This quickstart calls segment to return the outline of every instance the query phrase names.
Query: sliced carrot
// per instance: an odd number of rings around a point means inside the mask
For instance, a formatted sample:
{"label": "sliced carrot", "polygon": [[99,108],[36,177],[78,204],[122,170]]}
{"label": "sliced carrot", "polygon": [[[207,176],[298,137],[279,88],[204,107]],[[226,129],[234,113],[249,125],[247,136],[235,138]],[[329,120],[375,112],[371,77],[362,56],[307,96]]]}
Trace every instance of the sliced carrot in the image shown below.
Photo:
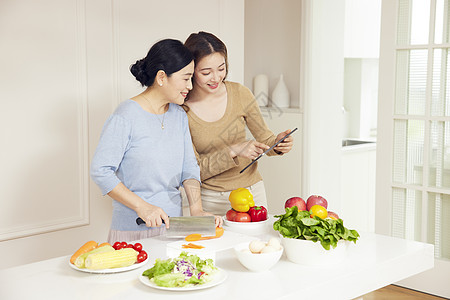
{"label": "sliced carrot", "polygon": [[221,227],[216,227],[216,235],[214,236],[206,237],[202,237],[201,234],[193,234],[189,235],[184,239],[187,241],[191,241],[206,240],[211,239],[218,238],[222,236],[224,232],[224,229]]}
{"label": "sliced carrot", "polygon": [[185,240],[188,241],[196,241],[202,238],[201,235],[202,234],[191,234],[187,236],[186,236]]}
{"label": "sliced carrot", "polygon": [[188,249],[186,248],[195,249],[201,249],[206,247],[199,245],[198,245],[191,243],[187,244],[188,245],[184,244],[183,243],[182,248]]}
{"label": "sliced carrot", "polygon": [[75,252],[72,256],[70,260],[71,263],[74,264],[75,260],[81,255],[96,248],[97,246],[97,242],[93,241],[90,241],[86,243]]}

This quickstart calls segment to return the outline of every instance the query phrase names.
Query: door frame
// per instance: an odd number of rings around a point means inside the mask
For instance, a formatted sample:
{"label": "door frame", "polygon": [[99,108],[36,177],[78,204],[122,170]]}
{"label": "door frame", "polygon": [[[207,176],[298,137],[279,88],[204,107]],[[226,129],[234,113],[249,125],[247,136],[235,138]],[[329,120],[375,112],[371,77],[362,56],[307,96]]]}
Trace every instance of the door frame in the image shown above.
{"label": "door frame", "polygon": [[[396,40],[398,8],[398,1],[387,0],[383,0],[382,5],[380,42],[379,87],[378,119],[376,182],[376,220],[375,230],[377,234],[391,235],[392,229],[392,184],[393,146],[394,142],[393,129],[394,124],[392,116],[394,115],[395,84],[396,80],[395,74],[396,60]],[[439,259],[435,259],[435,267],[428,271],[419,274],[396,283],[401,286],[444,297],[450,297],[450,285],[448,285],[448,275],[450,272],[450,261],[446,261]]]}

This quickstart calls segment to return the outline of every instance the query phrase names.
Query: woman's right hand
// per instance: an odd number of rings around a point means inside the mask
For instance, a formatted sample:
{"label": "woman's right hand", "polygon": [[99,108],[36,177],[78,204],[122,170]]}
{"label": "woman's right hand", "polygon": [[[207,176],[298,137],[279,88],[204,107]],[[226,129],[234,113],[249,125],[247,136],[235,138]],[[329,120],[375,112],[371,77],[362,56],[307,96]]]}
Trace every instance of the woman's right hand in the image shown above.
{"label": "woman's right hand", "polygon": [[168,227],[169,229],[169,218],[162,208],[147,203],[144,207],[137,209],[137,213],[139,217],[145,221],[147,227],[159,227],[162,225],[163,219],[167,229]]}
{"label": "woman's right hand", "polygon": [[238,156],[246,158],[253,159],[252,160],[256,158],[266,150],[270,148],[270,147],[262,143],[253,140],[249,140],[241,143],[230,146],[230,154],[232,158],[234,158]]}

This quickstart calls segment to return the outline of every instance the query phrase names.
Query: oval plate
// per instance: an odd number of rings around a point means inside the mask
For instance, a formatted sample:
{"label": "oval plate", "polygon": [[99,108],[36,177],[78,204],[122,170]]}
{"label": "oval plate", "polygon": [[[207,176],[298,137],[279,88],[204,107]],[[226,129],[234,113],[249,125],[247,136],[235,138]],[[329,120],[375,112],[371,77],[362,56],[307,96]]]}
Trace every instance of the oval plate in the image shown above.
{"label": "oval plate", "polygon": [[204,289],[213,287],[222,283],[226,280],[228,275],[227,274],[223,269],[218,268],[218,272],[215,274],[214,279],[204,284],[191,286],[179,287],[162,287],[157,285],[153,282],[146,276],[139,275],[139,279],[143,284],[153,288],[158,289],[170,291],[187,291]]}
{"label": "oval plate", "polygon": [[74,265],[69,261],[69,263],[70,267],[78,271],[89,273],[106,274],[124,272],[136,269],[141,267],[147,264],[149,260],[150,259],[146,258],[148,259],[140,263],[136,263],[130,266],[126,267],[116,268],[106,269],[96,270],[92,270],[85,268],[79,268]]}

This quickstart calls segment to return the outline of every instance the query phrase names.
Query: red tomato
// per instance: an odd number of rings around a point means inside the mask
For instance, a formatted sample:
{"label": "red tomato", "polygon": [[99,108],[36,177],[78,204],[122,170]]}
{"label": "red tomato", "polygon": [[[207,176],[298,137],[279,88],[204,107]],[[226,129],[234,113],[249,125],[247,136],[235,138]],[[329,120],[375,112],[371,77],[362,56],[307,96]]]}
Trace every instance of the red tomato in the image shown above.
{"label": "red tomato", "polygon": [[146,260],[148,257],[147,253],[144,251],[142,251],[138,254],[137,259],[137,263],[140,263]]}
{"label": "red tomato", "polygon": [[134,249],[134,246],[132,244],[128,244],[125,248],[130,248]]}
{"label": "red tomato", "polygon": [[249,214],[244,212],[237,212],[237,213],[234,219],[235,222],[251,222],[251,218]]}
{"label": "red tomato", "polygon": [[122,248],[121,246],[121,242],[115,242],[112,247],[116,250],[118,250]]}
{"label": "red tomato", "polygon": [[142,244],[138,243],[135,243],[133,247],[135,251],[136,250],[137,252],[141,252],[143,248]]}
{"label": "red tomato", "polygon": [[128,244],[127,243],[123,241],[122,243],[121,241],[121,246],[122,248],[126,248]]}
{"label": "red tomato", "polygon": [[229,209],[231,210],[227,211],[226,215],[226,219],[230,221],[234,221],[235,217],[237,213],[238,212],[233,209]]}

